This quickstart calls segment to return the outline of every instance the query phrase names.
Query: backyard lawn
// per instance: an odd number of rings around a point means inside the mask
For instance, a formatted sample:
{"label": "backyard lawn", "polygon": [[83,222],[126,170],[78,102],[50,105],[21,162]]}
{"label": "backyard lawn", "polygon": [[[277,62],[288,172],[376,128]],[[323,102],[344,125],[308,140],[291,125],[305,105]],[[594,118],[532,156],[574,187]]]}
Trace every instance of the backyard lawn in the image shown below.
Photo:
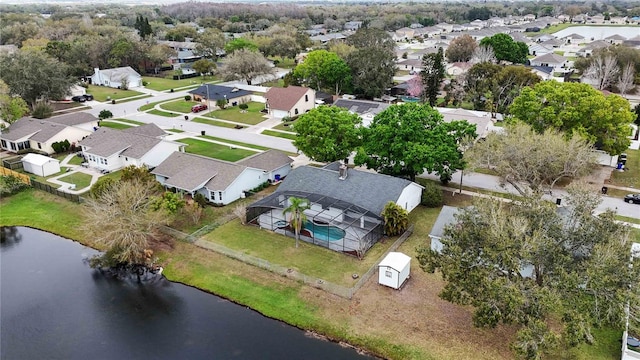
{"label": "backyard lawn", "polygon": [[237,106],[227,108],[223,110],[216,110],[204,115],[204,116],[226,120],[251,125],[255,125],[267,119],[263,118],[265,114],[259,112],[264,109],[264,104],[256,102],[250,102],[246,104],[250,107],[245,112],[241,112],[241,109]]}
{"label": "backyard lawn", "polygon": [[277,131],[269,130],[265,130],[261,133],[265,135],[279,137],[292,140],[295,140],[296,136],[296,134],[292,133],[285,133]]}
{"label": "backyard lawn", "polygon": [[106,127],[116,129],[124,129],[132,127],[134,127],[134,125],[123,124],[121,123],[104,120],[100,121],[100,127]]}
{"label": "backyard lawn", "polygon": [[157,105],[162,103],[169,102],[175,100],[183,99],[183,97],[178,97],[178,98],[166,100],[158,101],[159,102],[148,103],[137,109],[140,111],[144,111],[152,109]]}
{"label": "backyard lawn", "polygon": [[257,153],[250,150],[234,148],[227,146],[190,138],[182,139],[179,142],[190,145],[185,147],[185,152],[222,160],[234,162],[255,154]]}
{"label": "backyard lawn", "polygon": [[[171,75],[167,78],[144,76],[142,80],[147,82],[145,88],[158,91],[162,91],[184,87],[191,86],[197,86],[201,84],[202,80],[200,77],[196,78],[183,79],[179,80],[173,80]],[[211,77],[207,77],[208,81],[212,80]]]}
{"label": "backyard lawn", "polygon": [[85,188],[89,186],[91,182],[92,176],[90,175],[79,172],[76,172],[64,177],[58,178],[58,180],[72,184],[75,184],[77,190]]}
{"label": "backyard lawn", "polygon": [[86,93],[93,95],[96,101],[104,102],[110,99],[120,99],[145,94],[132,90],[124,90],[112,88],[104,86],[89,85]]}
{"label": "backyard lawn", "polygon": [[165,110],[173,112],[185,113],[186,114],[191,113],[191,109],[193,105],[200,104],[196,101],[186,101],[183,99],[181,100],[177,100],[160,104],[159,107]]}
{"label": "backyard lawn", "polygon": [[633,150],[629,149],[624,152],[628,155],[626,165],[627,170],[621,171],[614,170],[611,176],[610,183],[614,185],[628,187],[632,187],[640,190],[640,150]]}

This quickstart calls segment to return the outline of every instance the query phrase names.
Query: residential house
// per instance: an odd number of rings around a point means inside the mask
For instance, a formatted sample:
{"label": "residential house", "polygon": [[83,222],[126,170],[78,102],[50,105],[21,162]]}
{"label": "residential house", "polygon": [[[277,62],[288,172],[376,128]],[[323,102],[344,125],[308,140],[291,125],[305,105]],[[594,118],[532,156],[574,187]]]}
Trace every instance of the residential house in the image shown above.
{"label": "residential house", "polygon": [[479,111],[451,108],[445,108],[437,107],[436,110],[442,115],[445,122],[449,122],[465,120],[471,124],[476,125],[476,133],[478,138],[484,138],[492,131],[494,120],[502,120],[503,118],[502,114]]}
{"label": "residential house", "polygon": [[581,35],[574,33],[571,34],[566,36],[562,38],[567,44],[580,44],[585,42],[585,37]]}
{"label": "residential house", "polygon": [[203,103],[208,104],[209,108],[216,106],[217,100],[226,100],[226,103],[232,106],[236,106],[240,104],[250,102],[252,93],[251,91],[241,89],[237,87],[233,87],[209,84],[204,84],[199,87],[188,92],[188,93],[192,94],[194,100],[199,101]]}
{"label": "residential house", "polygon": [[289,216],[283,210],[289,206],[291,197],[307,199],[308,209],[304,210],[307,219],[301,232],[300,239],[338,251],[354,255],[361,256],[383,236],[383,223],[382,212],[387,202],[393,202],[410,212],[420,203],[423,187],[408,180],[367,171],[348,169],[346,165],[335,162],[320,168],[309,166],[303,166],[293,169],[274,193],[250,205],[247,209],[247,222],[278,233],[293,236],[292,232],[287,228]]}
{"label": "residential house", "polygon": [[605,20],[605,18],[602,14],[598,14],[596,15],[590,16],[587,18],[587,22],[593,24],[604,24]]}
{"label": "residential house", "polygon": [[535,42],[540,43],[554,39],[556,39],[556,37],[550,34],[541,34],[533,37],[532,40]]}
{"label": "residential house", "polygon": [[405,60],[398,61],[397,64],[397,69],[400,70],[404,70],[412,72],[420,72],[422,69],[422,60],[416,59],[403,59]]}
{"label": "residential house", "polygon": [[310,39],[313,42],[319,42],[322,44],[326,44],[330,41],[339,41],[343,40],[347,38],[347,36],[343,34],[338,32],[339,33],[331,33],[320,35],[315,36],[311,36]]}
{"label": "residential house", "polygon": [[554,68],[553,67],[545,66],[529,66],[530,70],[544,81],[550,80],[554,78],[553,73],[554,72]]}
{"label": "residential house", "polygon": [[540,55],[535,58],[530,60],[530,66],[542,66],[553,67],[555,71],[563,71],[567,64],[568,59],[566,57],[553,53],[548,53],[550,54]]}
{"label": "residential house", "polygon": [[523,21],[528,22],[534,21],[536,20],[536,16],[533,14],[527,14],[523,16]]}
{"label": "residential house", "polygon": [[473,65],[471,62],[457,62],[455,63],[447,64],[446,67],[446,73],[451,76],[458,76],[466,73]]}
{"label": "residential house", "polygon": [[487,23],[488,27],[500,27],[505,25],[505,21],[503,18],[497,17],[493,17],[489,19],[488,18]]}
{"label": "residential house", "polygon": [[163,139],[166,133],[153,123],[121,130],[101,127],[79,143],[88,166],[106,172],[115,171],[127,166],[133,165],[137,167],[145,166],[151,168],[156,167],[174,152],[184,150],[185,145],[181,143]]}
{"label": "residential house", "polygon": [[155,168],[151,172],[162,185],[167,188],[172,188],[193,195],[200,193],[211,203],[225,205],[244,197],[246,192],[251,190],[266,182],[273,182],[285,178],[289,173],[292,160],[285,154],[276,150],[270,150],[242,160],[236,163],[219,160],[197,155],[179,152],[174,152]]}
{"label": "residential house", "polygon": [[411,39],[415,37],[415,29],[413,29],[408,27],[404,27],[395,31],[392,37],[395,41],[399,41]]}
{"label": "residential house", "polygon": [[344,108],[348,110],[352,113],[358,114],[363,119],[362,126],[369,127],[375,116],[379,113],[383,111],[391,105],[385,103],[363,100],[346,99],[342,98],[335,101],[333,105],[339,107]]}
{"label": "residential house", "polygon": [[[176,55],[166,60],[170,61],[174,69],[191,68],[192,63],[202,59],[202,56],[196,54],[196,50],[197,42],[185,41],[181,42],[177,41],[159,40],[156,42],[160,45],[165,45],[176,51]],[[224,49],[218,49],[215,54],[219,56],[224,55]]]}
{"label": "residential house", "polygon": [[478,19],[471,21],[470,24],[472,28],[478,30],[483,28],[486,27],[486,22]]}
{"label": "residential house", "polygon": [[127,89],[141,87],[142,85],[142,76],[129,66],[116,68],[99,70],[99,68],[94,68],[94,73],[91,77],[91,83],[95,85],[105,86],[115,88]]}
{"label": "residential house", "polygon": [[605,38],[604,40],[614,45],[619,45],[623,43],[627,38],[618,34],[614,34]]}
{"label": "residential house", "polygon": [[442,32],[452,32],[453,30],[453,24],[445,23],[439,23],[434,26],[442,29]]}
{"label": "residential house", "polygon": [[266,109],[268,109],[270,115],[278,118],[293,117],[303,114],[314,108],[316,99],[315,90],[310,88],[295,86],[290,86],[282,88],[273,87],[267,91],[265,95],[266,103]]}
{"label": "residential house", "polygon": [[362,25],[363,22],[361,21],[349,21],[344,23],[344,30],[349,31],[355,31],[359,29]]}
{"label": "residential house", "polygon": [[529,55],[535,56],[539,56],[548,54],[553,53],[553,48],[549,46],[542,45],[541,43],[534,43],[528,46]]}
{"label": "residential house", "polygon": [[13,152],[18,152],[28,149],[32,149],[40,153],[51,154],[55,153],[52,144],[56,142],[68,141],[73,145],[94,131],[98,125],[98,119],[94,116],[90,114],[82,112],[78,112],[69,114],[57,116],[45,119],[37,119],[30,117],[24,117],[16,121],[6,128],[0,131],[0,140],[1,148]]}
{"label": "residential house", "polygon": [[576,15],[571,19],[571,23],[575,23],[582,24],[586,23],[586,16],[584,15]]}
{"label": "residential house", "polygon": [[558,39],[554,38],[540,43],[541,45],[546,46],[553,48],[557,48],[560,47],[564,45],[564,42]]}
{"label": "residential house", "polygon": [[602,40],[596,40],[581,48],[576,52],[576,56],[583,57],[587,57],[591,56],[594,50],[601,48],[605,48],[611,45],[609,42]]}

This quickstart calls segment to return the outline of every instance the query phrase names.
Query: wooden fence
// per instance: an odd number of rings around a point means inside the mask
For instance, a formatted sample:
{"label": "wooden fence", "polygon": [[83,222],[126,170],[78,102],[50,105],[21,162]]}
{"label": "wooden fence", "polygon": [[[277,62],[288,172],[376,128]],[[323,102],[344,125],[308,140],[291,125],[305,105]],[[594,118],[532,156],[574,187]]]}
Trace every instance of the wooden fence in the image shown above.
{"label": "wooden fence", "polygon": [[23,182],[28,185],[31,185],[31,181],[29,176],[15,171],[4,167],[0,167],[0,175],[3,176],[13,176],[18,178]]}
{"label": "wooden fence", "polygon": [[45,191],[57,196],[79,203],[83,202],[83,198],[76,194],[72,194],[61,191],[47,184],[32,180],[31,184],[34,188]]}

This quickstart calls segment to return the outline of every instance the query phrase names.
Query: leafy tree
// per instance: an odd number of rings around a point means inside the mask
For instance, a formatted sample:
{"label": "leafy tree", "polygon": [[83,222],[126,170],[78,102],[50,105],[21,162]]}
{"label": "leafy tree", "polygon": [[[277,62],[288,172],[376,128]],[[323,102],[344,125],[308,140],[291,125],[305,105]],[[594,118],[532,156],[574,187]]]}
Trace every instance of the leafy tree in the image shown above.
{"label": "leafy tree", "polygon": [[431,106],[435,106],[442,82],[445,77],[445,68],[442,48],[439,48],[437,53],[428,54],[423,57],[422,64],[423,69],[420,74],[424,88],[422,96],[427,100]]}
{"label": "leafy tree", "polygon": [[268,60],[260,53],[245,49],[241,49],[234,52],[227,57],[225,64],[221,69],[221,73],[226,80],[245,80],[250,86],[252,79],[258,76],[273,74],[274,70]]}
{"label": "leafy tree", "polygon": [[59,61],[63,62],[67,59],[68,53],[71,49],[71,45],[64,41],[52,40],[47,43],[45,48],[45,52],[52,57]]}
{"label": "leafy tree", "polygon": [[141,38],[146,38],[152,34],[153,33],[151,25],[150,25],[147,17],[143,17],[142,15],[138,15],[136,18],[136,23],[135,21],[134,28],[139,31],[138,32]]}
{"label": "leafy tree", "polygon": [[0,77],[8,86],[12,95],[18,95],[27,102],[30,106],[34,107],[37,99],[51,100],[62,99],[69,94],[70,87],[77,81],[67,74],[67,66],[46,54],[41,52],[29,53],[19,51],[7,57],[0,57],[3,67],[2,71],[0,71]]}
{"label": "leafy tree", "polygon": [[28,105],[21,97],[15,96],[11,96],[9,88],[1,79],[0,81],[0,119],[10,124],[14,122],[28,113],[29,109]]}
{"label": "leafy tree", "polygon": [[636,285],[640,272],[639,266],[629,266],[631,241],[627,227],[617,224],[611,210],[596,217],[595,212],[600,199],[592,190],[570,189],[566,210],[560,213],[554,205],[540,198],[528,197],[508,204],[497,200],[478,198],[472,207],[462,209],[455,219],[455,224],[445,228],[441,252],[436,252],[427,247],[419,247],[417,258],[423,270],[431,272],[439,269],[445,282],[440,297],[455,304],[474,306],[473,322],[476,327],[494,327],[500,323],[521,325],[512,347],[521,358],[540,359],[543,354],[551,352],[558,343],[568,347],[593,342],[592,328],[596,326],[611,326],[616,329],[624,326],[625,306],[629,299],[637,300],[639,291]]}
{"label": "leafy tree", "polygon": [[258,51],[258,46],[252,42],[244,38],[236,38],[226,43],[224,47],[225,52],[229,55],[239,50],[246,50],[254,52]]}
{"label": "leafy tree", "polygon": [[510,112],[514,117],[531,125],[537,132],[542,132],[549,128],[554,128],[564,132],[569,137],[576,135],[581,136],[593,143],[599,148],[613,155],[618,155],[628,148],[630,141],[628,137],[630,125],[634,118],[627,100],[617,95],[606,96],[587,84],[573,83],[560,83],[552,81],[538,83],[532,88],[524,88],[519,96],[515,98],[510,108]]}
{"label": "leafy tree", "polygon": [[43,119],[51,117],[53,114],[53,109],[48,103],[43,101],[40,101],[35,104],[32,112],[32,116],[35,118],[39,119]]}
{"label": "leafy tree", "polygon": [[423,183],[424,188],[422,194],[421,200],[421,204],[425,206],[430,208],[434,208],[442,206],[444,202],[444,197],[442,188],[431,181],[427,181],[426,183]]}
{"label": "leafy tree", "polygon": [[341,59],[346,60],[350,53],[351,54],[354,50],[355,52],[356,48],[343,42],[336,42],[331,44],[330,43],[328,50],[333,53],[337,54]]}
{"label": "leafy tree", "polygon": [[447,49],[446,54],[447,60],[450,62],[465,62],[470,61],[474,53],[478,46],[475,40],[469,35],[466,34],[455,38],[456,39],[452,40]]}
{"label": "leafy tree", "polygon": [[160,197],[156,197],[154,202],[152,205],[152,209],[155,211],[163,210],[171,215],[175,214],[184,207],[186,203],[181,194],[168,191],[165,191]]}
{"label": "leafy tree", "polygon": [[216,101],[216,105],[221,109],[225,109],[225,108],[227,105],[228,104],[227,99],[219,99],[217,100]]}
{"label": "leafy tree", "polygon": [[299,83],[303,83],[317,90],[327,90],[338,95],[351,83],[351,70],[345,62],[337,54],[324,50],[316,50],[309,53],[305,60],[301,64],[297,65],[293,71],[293,77],[297,78]]}
{"label": "leafy tree", "polygon": [[283,215],[291,213],[289,222],[290,226],[294,229],[295,233],[296,243],[296,248],[298,247],[299,235],[304,223],[307,218],[303,211],[309,208],[309,204],[308,200],[300,198],[294,197],[288,197],[289,206],[283,210]]}
{"label": "leafy tree", "polygon": [[403,208],[392,201],[389,201],[385,206],[381,214],[384,220],[384,233],[389,236],[394,236],[402,234],[406,230],[408,226],[409,221],[408,212]]}
{"label": "leafy tree", "polygon": [[480,42],[480,46],[491,46],[498,61],[506,60],[510,62],[523,64],[527,61],[528,49],[527,45],[521,42],[515,42],[511,36],[503,33],[499,33],[489,37],[483,38]]}
{"label": "leafy tree", "polygon": [[165,36],[165,40],[176,41],[185,41],[185,38],[197,38],[197,30],[193,27],[188,25],[180,24],[175,27],[170,29],[166,31]]}
{"label": "leafy tree", "polygon": [[206,59],[200,59],[193,63],[192,68],[197,72],[203,75],[206,74],[211,73],[215,70],[217,66],[216,65],[213,61]]}
{"label": "leafy tree", "polygon": [[465,75],[466,85],[466,93],[467,99],[473,102],[475,110],[493,110],[502,113],[506,112],[513,101],[520,93],[524,87],[532,86],[539,82],[540,78],[526,67],[519,65],[501,66],[487,62],[475,64]]}
{"label": "leafy tree", "polygon": [[465,76],[465,80],[464,89],[466,93],[466,98],[474,104],[474,108],[484,110],[486,101],[487,100],[486,95],[492,91],[496,76],[502,69],[502,67],[496,64],[489,62],[481,62],[483,63],[478,63],[471,67]]}
{"label": "leafy tree", "polygon": [[395,55],[394,51],[395,43],[389,34],[380,29],[370,28],[360,28],[351,36],[347,40],[348,44],[357,48],[347,56],[346,61],[352,72],[353,85],[355,92],[368,98],[379,97],[392,83],[396,68]]}
{"label": "leafy tree", "polygon": [[466,19],[470,21],[477,20],[488,20],[492,15],[492,10],[485,6],[481,6],[483,7],[474,7],[470,9],[467,13]]}
{"label": "leafy tree", "polygon": [[335,107],[322,106],[313,109],[305,114],[301,115],[295,124],[296,137],[293,143],[297,148],[310,158],[316,161],[323,162],[331,162],[347,158],[360,144],[360,132],[358,127],[361,123],[361,119],[357,114],[353,114],[343,108]]}
{"label": "leafy tree", "polygon": [[296,38],[292,36],[281,34],[272,36],[268,49],[268,55],[273,56],[280,56],[284,58],[288,58],[293,59],[302,49]]}
{"label": "leafy tree", "polygon": [[101,120],[107,119],[108,118],[112,118],[113,116],[113,114],[110,110],[104,109],[100,111],[98,118]]}
{"label": "leafy tree", "polygon": [[169,63],[171,57],[176,55],[177,53],[175,50],[165,45],[156,44],[150,46],[148,52],[146,52],[146,56],[145,60],[149,62],[154,69],[155,74],[158,74],[160,67],[164,64]]}
{"label": "leafy tree", "polygon": [[217,54],[219,50],[223,50],[225,47],[226,39],[224,34],[218,30],[211,28],[207,28],[203,33],[198,36],[195,50],[196,54],[200,55],[208,59],[217,59]]}
{"label": "leafy tree", "polygon": [[593,154],[591,144],[578,136],[567,140],[561,133],[550,129],[541,134],[535,131],[525,124],[516,124],[507,127],[505,133],[490,133],[484,141],[477,143],[465,152],[465,157],[474,168],[492,168],[504,182],[510,184],[523,196],[541,195],[549,191],[561,178],[568,178],[575,179],[588,174],[595,160]]}
{"label": "leafy tree", "polygon": [[462,155],[458,149],[458,141],[466,136],[475,136],[475,126],[463,121],[444,122],[442,115],[436,110],[427,105],[410,103],[401,105],[392,105],[375,117],[370,127],[362,129],[363,144],[355,158],[355,165],[365,165],[369,168],[385,174],[408,177],[413,181],[417,175],[425,172],[434,173],[443,176],[463,167]]}
{"label": "leafy tree", "polygon": [[413,77],[407,81],[408,88],[407,89],[407,94],[413,97],[421,97],[424,89],[424,87],[422,83],[422,77],[418,75]]}
{"label": "leafy tree", "polygon": [[97,199],[104,193],[111,191],[111,187],[117,186],[118,181],[110,177],[105,177],[103,176],[98,179],[91,187],[89,191],[89,195],[94,198]]}

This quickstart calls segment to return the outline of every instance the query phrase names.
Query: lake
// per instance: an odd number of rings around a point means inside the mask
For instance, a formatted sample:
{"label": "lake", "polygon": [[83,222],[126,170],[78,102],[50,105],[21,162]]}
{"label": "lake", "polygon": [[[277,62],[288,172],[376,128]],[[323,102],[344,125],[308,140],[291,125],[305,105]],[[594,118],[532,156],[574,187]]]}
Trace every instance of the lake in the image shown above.
{"label": "lake", "polygon": [[365,359],[369,358],[338,344],[308,336],[304,331],[275,320],[267,318],[254,311],[198,289],[171,282],[162,277],[139,284],[134,281],[121,281],[106,277],[90,267],[82,260],[95,254],[93,249],[52,234],[28,228],[16,227],[3,229],[11,234],[0,245],[0,321],[1,325],[0,358],[5,359],[250,359]]}
{"label": "lake", "polygon": [[640,36],[640,26],[573,26],[554,33],[557,38],[561,38],[574,33],[584,36],[588,40],[592,39],[595,40],[601,40],[607,37],[617,34],[629,39],[633,37]]}

